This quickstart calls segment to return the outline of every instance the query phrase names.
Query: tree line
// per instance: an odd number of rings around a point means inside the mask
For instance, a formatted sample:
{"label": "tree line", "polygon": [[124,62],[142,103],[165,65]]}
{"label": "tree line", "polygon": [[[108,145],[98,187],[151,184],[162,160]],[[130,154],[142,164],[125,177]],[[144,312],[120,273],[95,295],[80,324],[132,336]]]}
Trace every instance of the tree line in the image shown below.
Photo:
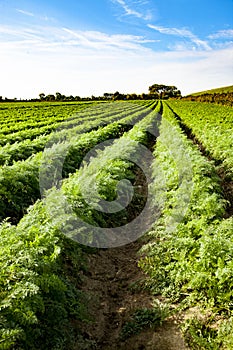
{"label": "tree line", "polygon": [[56,101],[58,102],[81,101],[104,101],[127,100],[141,100],[160,99],[177,98],[181,98],[181,94],[180,90],[178,90],[176,86],[169,86],[161,84],[154,84],[150,86],[149,85],[149,89],[148,93],[144,93],[140,94],[132,93],[124,94],[117,91],[113,93],[109,93],[107,92],[100,96],[83,97],[70,95],[68,96],[64,95],[57,91],[55,94],[50,94],[46,95],[45,93],[40,93],[39,98],[35,99],[25,100],[18,100],[17,98],[11,99],[6,98],[4,99],[0,95],[0,102],[6,102],[29,101],[33,102],[40,101],[47,101],[52,102]]}

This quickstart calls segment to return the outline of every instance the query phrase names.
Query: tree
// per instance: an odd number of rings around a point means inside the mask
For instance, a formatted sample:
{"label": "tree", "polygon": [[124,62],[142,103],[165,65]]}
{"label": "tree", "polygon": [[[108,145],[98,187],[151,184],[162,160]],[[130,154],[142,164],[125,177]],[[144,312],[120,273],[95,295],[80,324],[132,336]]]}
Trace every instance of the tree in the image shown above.
{"label": "tree", "polygon": [[55,97],[56,101],[62,101],[66,100],[66,96],[60,93],[61,92],[56,92]]}
{"label": "tree", "polygon": [[120,96],[120,94],[117,90],[112,96],[113,101],[114,100],[118,100]]}
{"label": "tree", "polygon": [[41,101],[43,101],[45,98],[45,94],[44,93],[40,93],[39,96]]}
{"label": "tree", "polygon": [[55,101],[55,96],[52,94],[50,94],[46,96],[45,99],[47,101]]}
{"label": "tree", "polygon": [[165,99],[171,97],[180,97],[181,95],[180,89],[179,91],[176,86],[169,86],[161,84],[154,84],[151,86],[149,86],[149,95],[154,95],[159,97],[156,98],[163,98]]}
{"label": "tree", "polygon": [[148,94],[142,93],[141,95],[141,99],[144,100],[148,99],[149,98]]}
{"label": "tree", "polygon": [[113,93],[104,93],[103,96],[105,99],[112,99],[113,97]]}
{"label": "tree", "polygon": [[112,99],[115,100],[125,100],[126,99],[126,95],[122,94],[117,91],[112,95]]}
{"label": "tree", "polygon": [[72,95],[71,95],[67,97],[67,101],[74,101],[75,99],[76,98]]}

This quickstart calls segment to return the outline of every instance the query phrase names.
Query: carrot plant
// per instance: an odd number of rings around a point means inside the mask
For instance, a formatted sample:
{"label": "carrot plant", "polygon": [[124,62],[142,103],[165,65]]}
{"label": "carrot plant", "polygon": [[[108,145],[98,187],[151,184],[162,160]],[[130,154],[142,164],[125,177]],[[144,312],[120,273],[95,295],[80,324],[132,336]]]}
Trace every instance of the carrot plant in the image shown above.
{"label": "carrot plant", "polygon": [[[77,344],[81,344],[83,340],[80,328],[80,322],[88,321],[85,296],[80,290],[82,271],[86,269],[83,247],[63,235],[64,218],[61,211],[59,220],[55,220],[47,209],[46,201],[38,200],[29,210],[20,221],[17,226],[12,225],[7,221],[2,223],[0,227],[0,318],[1,325],[0,336],[0,349],[7,349],[15,348],[20,349],[63,349],[72,348]],[[109,165],[110,172],[105,170],[100,174],[103,195],[105,188],[102,181],[105,177],[107,188],[112,190],[105,193],[110,200],[109,193],[114,197],[116,181],[127,174],[134,178],[130,163],[124,162],[128,168],[124,168],[121,160]],[[156,112],[152,112],[142,120],[141,129],[137,124],[129,133],[130,137],[145,142],[148,136],[143,128],[153,120]],[[62,190],[70,194],[70,199],[77,211],[78,196],[72,189],[74,184],[72,175],[62,186]],[[102,137],[101,132],[105,132],[108,136],[113,130],[118,131],[120,125],[116,123],[92,133],[88,138],[89,142],[96,140],[101,141],[96,136]],[[95,215],[91,215],[93,222],[97,223]],[[111,172],[113,178],[113,182],[108,178]],[[56,198],[56,188],[51,190]],[[83,212],[80,206],[78,214]],[[56,206],[59,207],[60,203],[56,201]],[[85,219],[91,218],[90,213]],[[99,163],[104,158],[98,158]],[[134,151],[131,143],[131,151]],[[136,115],[137,119],[141,115]],[[127,152],[127,147],[123,150]],[[123,136],[127,139],[127,135]]]}
{"label": "carrot plant", "polygon": [[[195,340],[201,329],[191,323],[185,329],[187,341],[192,345],[196,342],[196,348],[207,349],[217,348],[221,344],[232,343],[232,313],[233,291],[232,279],[233,267],[233,242],[232,238],[233,226],[232,218],[224,219],[226,201],[223,197],[220,181],[216,173],[214,163],[204,158],[197,147],[183,134],[172,111],[164,104],[163,119],[160,130],[160,135],[157,141],[155,152],[155,170],[159,167],[163,170],[155,173],[156,177],[154,182],[155,192],[160,188],[162,181],[165,182],[166,192],[163,199],[164,206],[161,216],[149,233],[150,241],[143,249],[145,257],[141,258],[139,265],[148,275],[147,287],[155,294],[162,294],[174,302],[179,303],[180,307],[184,309],[195,306],[199,308],[199,312],[206,314],[206,331],[203,337],[205,346],[200,347]],[[173,151],[180,152],[181,146],[179,139],[182,140],[183,147],[191,162],[193,187],[190,193],[190,198],[186,205],[186,211],[180,220],[176,210],[177,198],[185,201],[185,197],[179,197],[180,188],[179,177],[177,173],[177,161]],[[217,319],[219,319],[220,328],[211,332]],[[176,224],[173,230],[168,230],[172,218]],[[224,340],[223,334],[228,340]],[[173,127],[169,127],[172,123]]]}
{"label": "carrot plant", "polygon": [[[152,108],[147,108],[139,109],[122,112],[116,115],[93,121],[92,126],[99,126],[103,122],[109,123],[109,126],[86,134],[81,132],[90,127],[90,123],[83,123],[80,126],[70,130],[70,136],[68,130],[62,130],[51,137],[51,143],[55,145],[51,149],[48,145],[46,149],[47,155],[51,157],[49,163],[53,163],[50,168],[43,167],[44,172],[46,168],[49,173],[57,166],[56,158],[58,162],[63,155],[60,154],[62,144],[64,150],[68,150],[64,164],[63,175],[64,177],[68,176],[69,172],[74,172],[79,165],[86,152],[103,140],[113,137],[117,137],[123,130],[128,128],[127,123],[135,121],[150,112]],[[36,201],[40,197],[39,178],[39,174],[42,157],[42,153],[40,152],[23,161],[16,162],[11,166],[4,166],[0,168],[0,194],[1,198],[0,209],[0,219],[2,220],[7,217],[11,217],[13,222],[17,222],[22,215],[26,212],[26,209]],[[113,121],[118,119],[123,121],[118,123],[113,123]],[[78,132],[78,139],[76,132]]]}
{"label": "carrot plant", "polygon": [[207,152],[216,162],[216,164],[222,164],[229,175],[232,179],[233,173],[233,136],[232,132],[233,124],[233,111],[232,107],[215,105],[197,102],[177,101],[168,102],[169,104],[183,121],[191,130],[193,134],[202,144]]}

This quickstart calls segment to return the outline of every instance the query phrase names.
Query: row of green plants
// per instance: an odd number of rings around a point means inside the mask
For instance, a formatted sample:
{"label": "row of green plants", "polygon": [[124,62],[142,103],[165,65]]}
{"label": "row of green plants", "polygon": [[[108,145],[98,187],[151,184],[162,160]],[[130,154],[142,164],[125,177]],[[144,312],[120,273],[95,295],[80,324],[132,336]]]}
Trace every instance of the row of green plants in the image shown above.
{"label": "row of green plants", "polygon": [[27,138],[27,139],[32,140],[38,136],[42,134],[45,135],[50,133],[56,129],[59,126],[60,122],[56,122],[58,123],[54,123],[51,125],[46,125],[42,127],[26,129],[10,134],[5,135],[1,135],[0,140],[0,145],[2,146],[8,143],[12,144],[15,142],[19,142]]}
{"label": "row of green plants", "polygon": [[41,122],[49,118],[53,118],[55,116],[62,116],[67,115],[71,116],[77,112],[88,107],[96,106],[95,102],[91,103],[81,102],[72,104],[66,103],[58,103],[54,104],[44,103],[29,103],[20,102],[16,103],[2,103],[0,106],[0,125],[10,126],[14,126],[17,121],[18,124],[26,122],[35,121]]}
{"label": "row of green plants", "polygon": [[13,133],[30,128],[31,129],[41,127],[48,125],[50,125],[56,122],[60,122],[64,121],[67,117],[63,115],[59,115],[59,116],[48,117],[42,121],[37,121],[33,120],[31,121],[29,120],[21,122],[17,121],[12,122],[9,126],[9,124],[2,124],[1,132],[1,136]]}
{"label": "row of green plants", "polygon": [[223,164],[224,167],[229,177],[233,177],[233,136],[232,132],[233,124],[233,107],[213,105],[207,103],[180,101],[168,101],[169,104],[187,127],[190,128],[192,133],[203,146],[207,154],[211,156],[219,164]]}
{"label": "row of green plants", "polygon": [[[66,106],[61,104],[60,108],[56,108],[59,106],[50,106],[49,110],[47,106],[38,108],[31,106],[30,108],[26,108],[26,112],[23,108],[24,114],[23,119],[18,116],[18,112],[10,108],[6,109],[6,107],[2,112],[0,109],[0,116],[1,134],[7,134],[30,128],[34,128],[59,122],[67,120],[69,121],[77,118],[77,112],[79,118],[81,115],[83,119],[88,118],[95,115],[97,116],[104,112],[106,108],[104,103],[99,103],[98,105],[94,103],[92,105],[88,104],[86,105],[83,103],[76,103],[76,106],[67,104]],[[119,110],[119,104],[116,104],[116,110]],[[21,110],[22,115],[22,107],[17,110]]]}
{"label": "row of green plants", "polygon": [[232,280],[233,268],[233,218],[223,219],[227,202],[224,198],[214,163],[202,156],[197,146],[190,141],[181,129],[176,117],[168,106],[163,102],[163,118],[160,130],[160,135],[156,143],[154,167],[154,180],[153,185],[156,201],[163,207],[161,215],[148,235],[149,242],[143,247],[139,266],[144,270],[148,277],[146,285],[154,295],[162,295],[171,303],[176,305],[177,310],[186,310],[187,314],[183,329],[186,340],[192,349],[233,349],[233,284]]}
{"label": "row of green plants", "polygon": [[[63,137],[67,138],[70,132],[75,133],[75,132],[79,133],[83,130],[89,130],[93,128],[98,127],[99,125],[108,123],[116,118],[120,118],[128,115],[134,111],[142,111],[146,106],[142,105],[136,106],[125,106],[124,112],[122,112],[122,108],[119,106],[113,108],[109,108],[109,106],[105,105],[105,108],[95,112],[86,110],[86,113],[79,114],[74,118],[73,118],[61,123],[56,123],[52,125],[54,129],[56,125],[56,137],[62,139]],[[19,142],[15,142],[12,144],[8,143],[0,148],[0,165],[12,165],[14,161],[25,160],[33,154],[42,151],[47,143],[51,139],[51,135],[45,135],[42,133],[41,135],[32,140],[26,137],[26,138]]]}
{"label": "row of green plants", "polygon": [[[11,133],[5,135],[4,133],[0,134],[0,145],[2,146],[8,143],[12,144],[15,142],[19,142],[26,139],[32,140],[41,135],[45,135],[50,133],[55,130],[59,127],[61,123],[57,121],[51,124],[47,123],[45,126],[32,128],[27,128],[27,122],[25,125],[25,129],[21,130]],[[78,119],[78,120],[87,119],[91,117],[95,118],[101,117],[103,113],[109,114],[109,116],[114,114],[118,111],[122,110],[122,105],[118,104],[110,111],[108,107],[104,104],[98,106],[93,109],[91,108],[86,109],[82,114],[82,116],[79,114],[76,119],[73,113],[73,118],[63,123],[64,128],[67,122],[67,127],[69,127],[69,124],[75,123],[75,120]],[[48,114],[53,115],[51,110]],[[68,119],[68,113],[67,116]],[[49,118],[49,116],[46,117]]]}
{"label": "row of green plants", "polygon": [[[48,169],[49,174],[57,166],[60,158],[64,159],[60,149],[63,145],[63,150],[67,150],[66,157],[63,166],[63,177],[67,177],[70,173],[75,171],[80,164],[83,156],[97,144],[107,139],[117,137],[125,130],[129,127],[128,124],[135,122],[150,112],[153,106],[147,108],[141,109],[135,111],[131,109],[127,112],[122,112],[105,120],[105,122],[110,124],[105,127],[101,127],[88,133],[76,134],[76,128],[70,130],[70,137],[65,129],[54,136],[51,143],[46,149],[49,154],[49,161],[50,167],[43,167],[41,163],[43,156],[42,152],[33,155],[26,160],[17,162],[10,166],[2,166],[0,169],[0,195],[1,199],[0,206],[0,221],[8,217],[15,223],[25,214],[28,207],[34,203],[40,196],[39,176],[40,170]],[[84,131],[91,125],[83,123],[80,127],[79,132]],[[97,119],[92,126],[99,126],[104,119]],[[114,119],[119,121],[113,123]],[[68,142],[63,137],[67,137]],[[53,147],[48,147],[53,144]]]}
{"label": "row of green plants", "polygon": [[[86,231],[82,224],[79,231],[75,228],[74,233],[74,237],[80,236],[80,240],[86,244],[107,247],[109,243],[109,231],[96,230],[96,227],[107,228],[111,227],[118,228],[132,222],[141,213],[148,199],[147,183],[148,179],[144,169],[149,167],[150,159],[145,159],[146,155],[143,146],[147,148],[155,142],[156,136],[151,134],[150,130],[156,129],[160,123],[160,119],[157,114],[160,110],[160,103],[158,103],[155,109],[135,125],[131,130],[127,132],[118,140],[101,150],[97,151],[95,157],[76,172],[68,177],[70,178],[65,180],[62,187],[62,191],[65,195],[66,201],[72,205],[72,212],[76,213],[80,219],[94,227],[94,230],[88,226]],[[128,230],[113,231],[113,236],[123,234],[120,239],[121,244],[133,241],[137,235],[138,227],[144,228],[144,224],[137,222],[132,231],[128,225]],[[54,215],[59,217],[62,211],[60,207],[56,207],[57,194],[51,193],[49,197],[50,210],[54,211]],[[106,211],[106,203],[109,210],[111,202],[117,200],[118,196],[124,196],[126,202],[118,202],[115,207],[116,212]],[[128,182],[124,183],[118,188],[118,183],[126,178],[133,187],[134,192],[131,198]],[[72,217],[68,226],[69,236],[73,238],[72,227]],[[149,212],[151,216],[148,220],[152,220],[153,212],[151,207]],[[101,203],[100,196],[105,201]],[[69,217],[69,210],[68,213],[63,213]],[[55,199],[55,206],[53,200],[53,195]],[[141,230],[138,234],[142,235]],[[84,234],[84,240],[81,239]],[[61,196],[61,204],[63,200]]]}
{"label": "row of green plants", "polygon": [[[47,120],[51,118],[61,117],[72,118],[76,113],[81,111],[85,113],[85,109],[92,111],[96,110],[97,111],[104,107],[105,103],[109,104],[111,102],[100,101],[102,102],[94,101],[88,102],[75,102],[71,103],[67,102],[60,102],[50,103],[46,102],[36,103],[37,102],[31,103],[27,102],[27,103],[22,102],[14,103],[2,103],[0,106],[0,125],[8,127],[14,126],[16,122],[20,125],[21,123],[30,122],[42,122]],[[137,104],[141,101],[131,101],[131,105],[135,103]],[[121,104],[115,103],[116,107]],[[145,103],[150,101],[144,101]]]}
{"label": "row of green plants", "polygon": [[0,226],[0,345],[0,349],[33,350],[46,349],[71,349],[75,343],[82,344],[82,339],[79,329],[79,322],[89,321],[85,305],[85,297],[80,291],[81,277],[82,273],[85,269],[85,257],[80,247],[60,233],[59,226],[52,221],[45,209],[42,202],[37,202],[29,212],[16,227],[4,221]]}
{"label": "row of green plants", "polygon": [[[95,345],[83,338],[80,329],[80,322],[88,322],[88,315],[86,311],[87,301],[84,294],[80,291],[80,285],[82,281],[82,271],[86,270],[84,255],[90,248],[83,247],[63,235],[64,218],[61,211],[59,220],[54,220],[47,208],[46,199],[37,201],[20,221],[17,226],[12,225],[6,221],[0,225],[0,321],[1,325],[0,334],[0,349],[57,349],[70,349],[74,348],[85,349],[90,348]],[[136,176],[132,168],[131,162],[120,159],[108,164],[108,168],[103,166],[106,153],[112,152],[113,157],[116,149],[120,149],[128,156],[128,149],[129,139],[147,144],[150,138],[146,131],[146,126],[153,121],[157,111],[153,111],[140,122],[140,121],[125,135],[97,155],[97,163],[103,165],[98,170],[100,193],[106,200],[113,200],[116,183],[121,179],[127,178],[133,180]],[[63,182],[62,192],[67,194],[78,215],[82,217],[83,213],[82,207],[78,210],[77,203],[83,204],[83,200],[75,190],[75,180],[78,176],[79,171]],[[118,129],[119,125],[115,123],[88,135],[86,142],[93,142],[94,136],[96,141],[101,142],[97,137],[101,132],[106,132],[112,128]],[[58,189],[54,188],[48,192],[53,194],[56,201]],[[91,215],[86,212],[88,220],[94,220],[96,214]],[[57,208],[61,204],[56,202]],[[129,150],[134,153],[133,147]],[[120,141],[124,137],[124,142]],[[131,120],[135,119],[135,115]]]}

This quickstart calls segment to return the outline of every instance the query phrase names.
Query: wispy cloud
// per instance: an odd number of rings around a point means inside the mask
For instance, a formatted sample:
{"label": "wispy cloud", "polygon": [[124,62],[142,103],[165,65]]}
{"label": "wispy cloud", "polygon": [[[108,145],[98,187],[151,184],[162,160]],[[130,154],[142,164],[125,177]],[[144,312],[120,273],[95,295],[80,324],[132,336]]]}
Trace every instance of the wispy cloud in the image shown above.
{"label": "wispy cloud", "polygon": [[21,9],[16,9],[16,11],[27,16],[34,17],[34,14],[31,12],[26,11]]}
{"label": "wispy cloud", "polygon": [[[125,12],[125,15],[132,16],[145,20],[151,20],[152,16],[149,12],[148,10],[146,14],[144,11],[140,11],[135,8],[132,8],[130,4],[123,0],[112,0],[113,2],[118,4],[122,7]],[[145,5],[148,3],[144,1],[138,1],[137,0],[136,5]],[[135,1],[133,5],[132,3],[132,7],[134,5],[135,7]]]}
{"label": "wispy cloud", "polygon": [[56,21],[56,19],[52,17],[50,17],[46,15],[41,15],[37,13],[37,14],[27,11],[20,9],[14,9],[19,13],[25,15],[25,16],[34,17],[34,19],[39,20],[45,21],[47,22],[51,22],[55,23]]}
{"label": "wispy cloud", "polygon": [[217,32],[208,36],[209,39],[232,39],[233,37],[233,29],[229,29],[225,30],[220,30]]}
{"label": "wispy cloud", "polygon": [[39,30],[35,28],[29,27],[20,27],[14,26],[0,25],[0,39],[1,45],[4,43],[8,43],[9,41],[13,43],[18,41],[29,40],[40,39],[42,35],[42,31]]}
{"label": "wispy cloud", "polygon": [[73,30],[65,27],[61,28],[53,26],[48,26],[44,27],[40,26],[20,27],[13,27],[4,25],[0,25],[0,37],[1,47],[23,48],[31,51],[33,44],[33,50],[50,52],[54,50],[58,50],[64,48],[74,47],[80,50],[91,50],[94,52],[99,52],[103,51],[108,52],[120,51],[141,52],[147,52],[151,49],[149,49],[143,45],[155,41],[153,40],[149,40],[142,36],[123,34],[112,34],[112,35],[96,31],[89,31]]}
{"label": "wispy cloud", "polygon": [[192,43],[196,44],[196,46],[205,50],[211,50],[211,48],[209,44],[205,41],[200,39],[194,34],[190,31],[184,28],[180,28],[168,27],[158,26],[150,24],[146,25],[150,28],[159,32],[162,34],[178,36],[179,37],[186,38],[190,39]]}
{"label": "wispy cloud", "polygon": [[154,40],[148,40],[141,36],[118,34],[110,35],[105,33],[94,31],[75,31],[67,28],[63,28],[64,31],[69,34],[74,38],[77,39],[77,43],[81,44],[84,46],[100,49],[110,47],[114,47],[128,49],[132,50],[133,49],[145,49],[140,45],[147,43],[154,42]]}

